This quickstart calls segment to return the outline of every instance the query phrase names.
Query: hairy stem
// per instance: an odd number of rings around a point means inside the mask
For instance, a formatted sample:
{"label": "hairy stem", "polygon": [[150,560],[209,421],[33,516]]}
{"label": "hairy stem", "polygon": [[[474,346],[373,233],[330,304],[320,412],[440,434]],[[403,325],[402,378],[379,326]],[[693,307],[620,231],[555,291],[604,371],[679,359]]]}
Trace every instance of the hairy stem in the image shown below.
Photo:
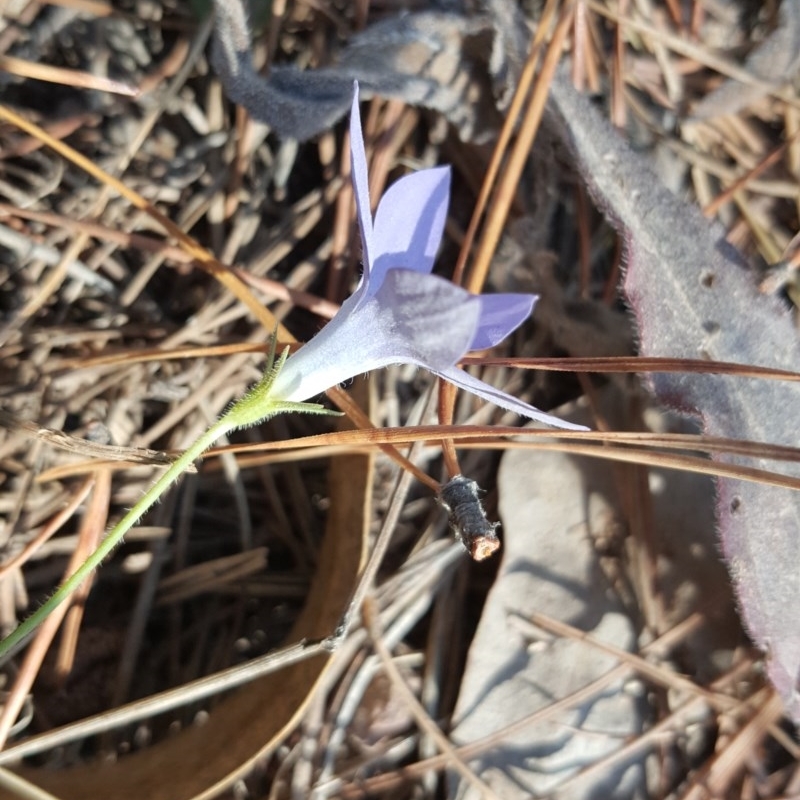
{"label": "hairy stem", "polygon": [[98,547],[86,560],[56,591],[45,603],[26,619],[10,634],[0,642],[0,658],[4,657],[20,644],[46,619],[49,614],[72,594],[115,548],[130,529],[157,501],[166,490],[189,468],[191,464],[221,436],[239,427],[230,418],[231,414],[226,414],[201,435],[193,444],[177,458],[144,495],[109,532]]}

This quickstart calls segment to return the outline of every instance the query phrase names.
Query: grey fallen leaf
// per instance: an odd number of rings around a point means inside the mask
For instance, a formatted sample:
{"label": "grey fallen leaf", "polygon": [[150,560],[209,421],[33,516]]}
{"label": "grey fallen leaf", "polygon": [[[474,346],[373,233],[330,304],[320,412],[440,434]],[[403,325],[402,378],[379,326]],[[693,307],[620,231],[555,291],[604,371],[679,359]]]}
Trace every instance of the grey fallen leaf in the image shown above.
{"label": "grey fallen leaf", "polygon": [[[453,741],[461,746],[494,734],[590,684],[618,665],[617,659],[581,641],[544,634],[526,622],[534,612],[574,625],[602,642],[624,650],[636,649],[637,633],[601,569],[591,535],[612,525],[616,515],[612,472],[604,462],[533,450],[512,450],[504,454],[497,479],[504,544],[499,571],[486,602],[468,656],[454,716]],[[504,800],[546,796],[555,800],[579,800],[646,797],[642,753],[587,780],[575,779],[576,772],[613,753],[643,729],[643,704],[639,682],[616,680],[588,700],[545,721],[529,725],[513,735],[507,734],[468,765]],[[450,782],[449,800],[477,800],[477,791],[453,772]]]}
{"label": "grey fallen leaf", "polygon": [[[788,83],[800,71],[800,4],[795,0],[784,0],[780,5],[777,28],[746,57],[744,69],[762,82],[776,89]],[[728,79],[694,106],[691,117],[698,120],[734,114],[762,97],[765,92],[763,86],[745,85],[735,79]]]}
{"label": "grey fallen leaf", "polygon": [[[788,310],[776,299],[758,292],[753,276],[736,250],[726,242],[724,228],[705,219],[697,208],[682,201],[661,186],[646,159],[629,148],[586,97],[578,95],[562,72],[551,89],[552,107],[566,142],[570,145],[599,205],[612,219],[624,238],[628,265],[623,287],[637,319],[641,355],[728,361],[791,370],[800,368],[800,344]],[[797,687],[800,664],[800,496],[789,490],[738,480],[717,480],[717,519],[724,554],[746,626],[755,643],[768,653],[768,673],[793,719],[800,723],[800,698]],[[800,445],[797,415],[800,408],[800,384],[697,374],[656,374],[650,380],[658,400],[681,411],[700,416],[709,435],[794,446]],[[770,469],[800,478],[800,464],[770,462],[753,458],[724,456],[725,462]]]}
{"label": "grey fallen leaf", "polygon": [[254,71],[250,47],[250,34],[241,0],[214,0],[215,25],[212,43],[212,62],[230,99],[246,108],[252,117],[271,126],[280,136],[303,141],[331,128],[349,110],[353,81],[358,79],[363,96],[378,94],[440,111],[457,129],[461,138],[476,141],[486,140],[499,127],[498,103],[507,99],[514,72],[509,66],[509,58],[487,14],[470,16],[442,11],[427,11],[390,17],[357,34],[341,52],[333,65],[321,69],[301,71],[292,66],[274,65],[266,79]]}
{"label": "grey fallen leaf", "polygon": [[[581,688],[616,664],[579,642],[547,638],[533,645],[517,622],[534,611],[569,623],[622,648],[631,645],[634,625],[624,615],[600,563],[594,541],[610,542],[628,525],[618,488],[626,480],[625,465],[612,469],[600,460],[534,450],[512,450],[503,455],[498,478],[504,549],[498,576],[486,602],[470,651],[456,709],[454,738],[460,743],[475,741]],[[700,609],[708,621],[677,647],[696,679],[704,683],[730,667],[742,632],[725,588],[727,576],[716,550],[712,480],[704,475],[655,468],[648,470],[652,514],[651,543],[657,549],[655,586],[663,608],[662,629],[670,629]],[[642,730],[642,705],[618,682],[583,706],[580,725],[564,714],[555,725],[535,724],[513,739],[506,739],[473,765],[504,800],[545,795],[558,800],[645,795],[642,754],[619,768],[626,775],[618,787],[619,774],[593,772],[592,780],[573,777],[577,769],[622,747],[621,741],[600,734],[619,731],[620,719],[632,736]],[[624,386],[609,384],[595,397],[603,415],[614,428],[630,427],[628,406],[640,413],[641,401]],[[684,419],[648,407],[643,415],[648,431],[690,433],[691,425]],[[690,726],[698,732],[682,741],[690,752],[707,747],[702,725]],[[467,788],[453,775],[451,800],[472,800]],[[687,701],[685,690],[671,689],[668,698],[674,711]],[[705,723],[713,712],[699,708],[694,719]],[[580,422],[590,422],[587,413],[581,412]]]}

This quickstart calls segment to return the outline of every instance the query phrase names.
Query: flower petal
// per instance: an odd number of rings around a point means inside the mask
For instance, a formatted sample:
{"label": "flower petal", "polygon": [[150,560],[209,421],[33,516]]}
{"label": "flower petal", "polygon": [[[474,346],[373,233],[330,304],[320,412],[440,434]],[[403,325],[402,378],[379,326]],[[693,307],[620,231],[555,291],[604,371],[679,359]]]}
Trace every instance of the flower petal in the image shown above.
{"label": "flower petal", "polygon": [[480,295],[481,307],[481,315],[475,335],[470,345],[470,350],[486,349],[494,346],[504,339],[530,316],[534,305],[539,295],[521,294]]}
{"label": "flower petal", "polygon": [[375,262],[371,265],[374,273],[372,280],[379,284],[388,269],[399,267],[430,274],[442,238],[449,203],[450,185],[450,167],[439,167],[419,171],[403,177],[389,187],[380,202],[375,216],[373,234]]}
{"label": "flower petal", "polygon": [[375,297],[379,300],[384,314],[391,315],[393,335],[399,340],[394,343],[394,351],[404,350],[404,360],[432,370],[445,369],[455,364],[467,351],[481,312],[480,299],[446,279],[432,275],[422,275],[412,270],[392,269],[387,274]]}
{"label": "flower petal", "polygon": [[587,427],[568,422],[539,410],[496,388],[474,377],[460,368],[454,366],[445,370],[432,370],[440,377],[448,381],[501,407],[531,419],[541,422],[550,426],[567,430],[586,431]]}
{"label": "flower petal", "polygon": [[352,179],[355,196],[357,212],[362,242],[364,271],[362,279],[362,285],[367,284],[374,261],[373,228],[368,186],[368,177],[367,164],[358,103],[359,97],[358,81],[355,81],[353,99],[350,118],[350,143]]}
{"label": "flower petal", "polygon": [[361,370],[354,368],[354,362],[369,362],[370,356],[367,347],[371,340],[383,341],[383,337],[373,335],[365,340],[359,336],[356,321],[361,307],[367,303],[362,301],[365,284],[363,280],[356,292],[344,301],[338,312],[322,330],[290,357],[275,378],[271,387],[270,394],[276,401],[301,402],[314,397],[355,375],[372,368],[368,366]]}
{"label": "flower petal", "polygon": [[471,340],[481,311],[479,298],[437,276],[422,275],[411,270],[395,269],[389,271],[378,291],[371,297],[349,298],[331,322],[307,344],[288,360],[272,384],[271,395],[277,401],[302,402],[361,373],[398,363],[412,363],[434,371],[448,369],[464,355]]}

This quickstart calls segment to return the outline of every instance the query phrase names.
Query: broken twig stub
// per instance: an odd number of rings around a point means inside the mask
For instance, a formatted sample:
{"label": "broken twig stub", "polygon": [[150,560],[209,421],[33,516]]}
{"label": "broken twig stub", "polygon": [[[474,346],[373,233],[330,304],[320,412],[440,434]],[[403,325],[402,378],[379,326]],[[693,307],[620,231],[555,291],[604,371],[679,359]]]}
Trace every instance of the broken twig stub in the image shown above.
{"label": "broken twig stub", "polygon": [[489,522],[480,499],[480,488],[475,481],[457,474],[440,491],[438,497],[440,504],[448,511],[450,527],[454,534],[464,545],[474,560],[483,561],[500,548],[500,541],[495,531],[500,525],[496,522]]}

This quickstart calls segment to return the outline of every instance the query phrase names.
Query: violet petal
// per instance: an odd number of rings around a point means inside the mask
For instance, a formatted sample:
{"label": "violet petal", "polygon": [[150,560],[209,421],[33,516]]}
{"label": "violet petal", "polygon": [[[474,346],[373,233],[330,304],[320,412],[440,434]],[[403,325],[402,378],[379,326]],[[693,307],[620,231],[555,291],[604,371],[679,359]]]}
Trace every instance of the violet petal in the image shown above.
{"label": "violet petal", "polygon": [[388,269],[399,267],[430,274],[442,237],[448,209],[450,188],[450,167],[439,167],[419,171],[403,177],[389,187],[380,202],[375,217],[373,231],[373,240],[375,247],[375,262],[371,265],[374,273],[371,280],[380,282]]}
{"label": "violet petal", "polygon": [[393,320],[393,335],[398,338],[389,345],[396,351],[402,349],[407,355],[406,360],[432,370],[443,369],[457,362],[467,350],[481,312],[480,299],[445,279],[434,275],[423,275],[408,269],[392,269],[387,273],[381,286],[375,296]]}
{"label": "violet petal", "polygon": [[460,368],[454,366],[444,370],[430,370],[440,377],[494,404],[523,416],[543,423],[550,426],[567,430],[583,431],[590,430],[585,426],[574,424],[548,414],[474,377]]}
{"label": "violet petal", "polygon": [[529,317],[535,303],[538,299],[538,295],[503,293],[505,294],[480,295],[481,314],[477,329],[468,350],[479,350],[493,347],[503,340]]}
{"label": "violet petal", "polygon": [[368,171],[358,103],[359,94],[357,81],[355,81],[350,119],[350,143],[352,180],[361,235],[363,250],[364,273],[359,288],[367,283],[374,260],[373,227],[368,185]]}

